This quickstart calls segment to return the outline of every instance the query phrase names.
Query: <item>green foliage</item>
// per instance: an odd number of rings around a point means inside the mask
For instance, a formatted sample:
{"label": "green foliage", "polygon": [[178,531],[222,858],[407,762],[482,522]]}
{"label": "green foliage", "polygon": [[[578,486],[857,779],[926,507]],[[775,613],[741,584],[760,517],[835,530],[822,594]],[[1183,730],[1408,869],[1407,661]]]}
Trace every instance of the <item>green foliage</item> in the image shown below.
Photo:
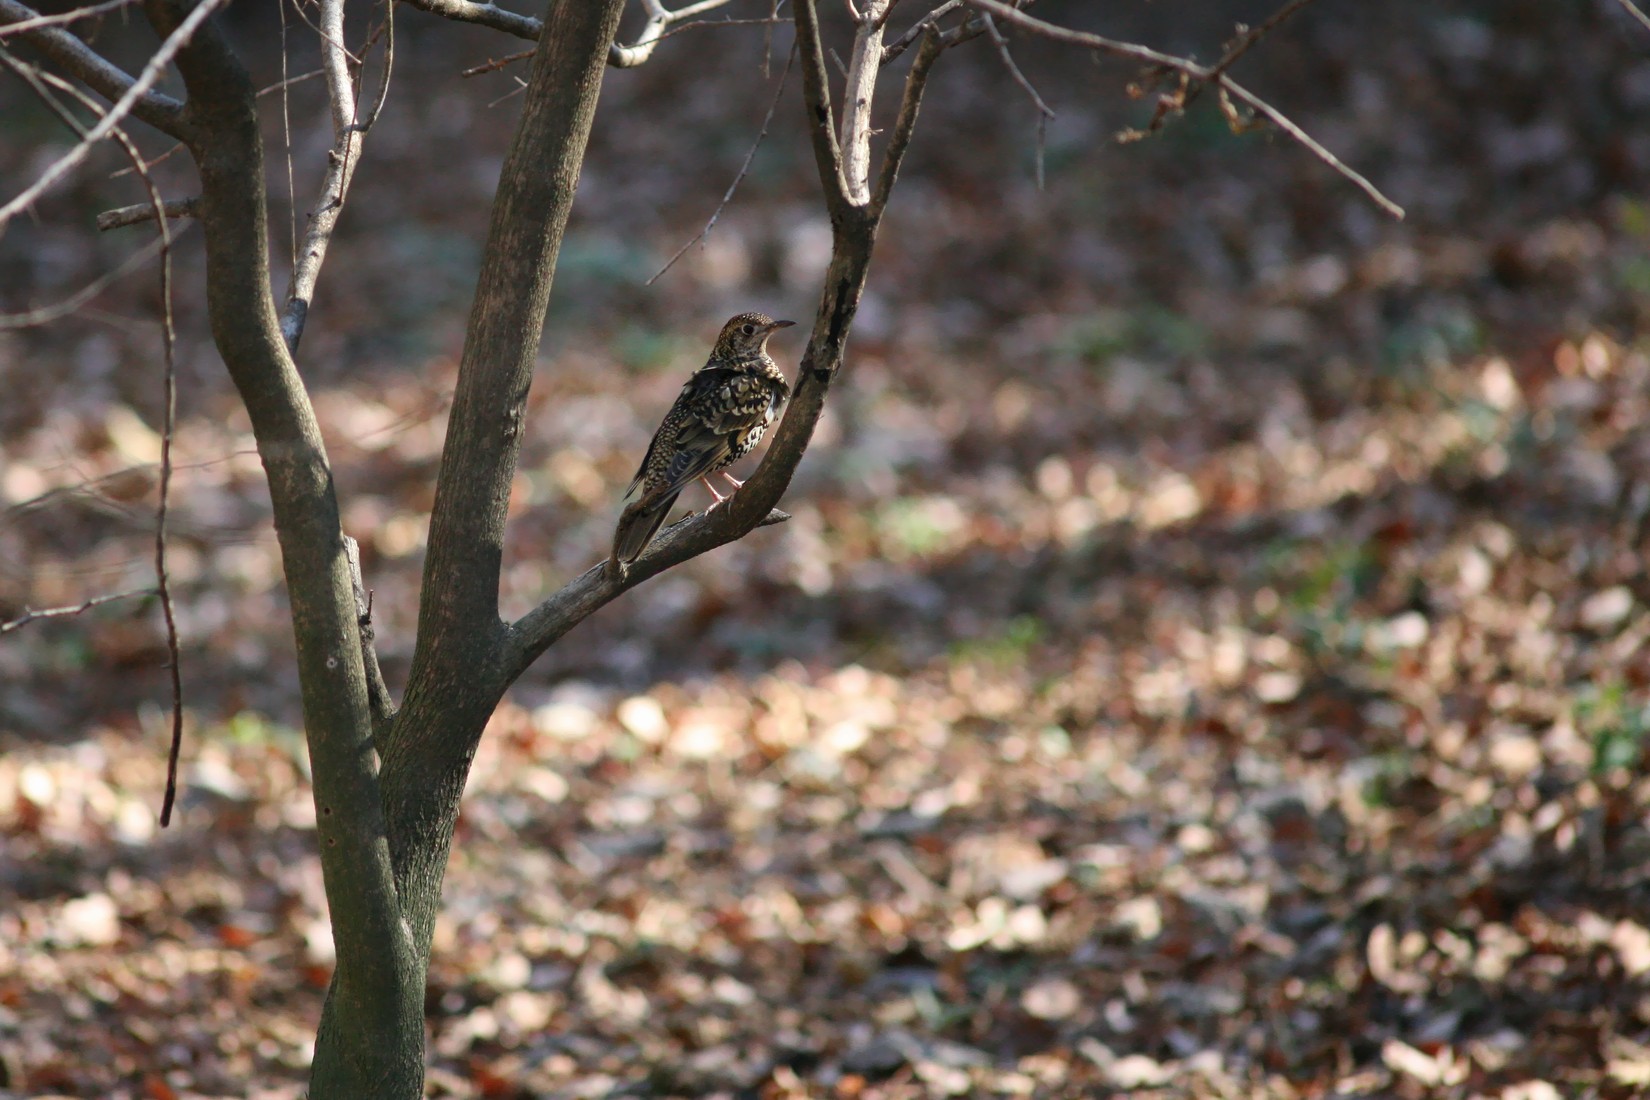
{"label": "green foliage", "polygon": [[1456,361],[1483,353],[1486,341],[1483,325],[1473,313],[1460,306],[1446,306],[1427,316],[1410,318],[1392,326],[1384,342],[1381,355],[1383,367],[1391,375],[1412,376],[1425,368],[1443,368]]}
{"label": "green foliage", "polygon": [[957,642],[951,648],[951,659],[957,662],[979,662],[1000,669],[1011,668],[1025,663],[1033,646],[1043,638],[1046,632],[1044,623],[1035,616],[1021,615],[1010,619],[999,634]]}
{"label": "green foliage", "polygon": [[1643,758],[1646,735],[1650,733],[1650,705],[1630,695],[1627,685],[1622,680],[1613,680],[1603,684],[1594,686],[1579,695],[1574,705],[1574,720],[1578,729],[1589,738],[1593,749],[1592,773],[1599,775],[1619,769],[1637,769]]}
{"label": "green foliage", "polygon": [[1179,359],[1202,354],[1210,344],[1209,331],[1194,318],[1159,305],[1148,305],[1130,311],[1102,310],[1077,319],[1064,330],[1053,349],[1058,355],[1101,364],[1120,354],[1134,354],[1162,358]]}
{"label": "green foliage", "polygon": [[1381,574],[1374,547],[1368,543],[1306,543],[1288,538],[1272,545],[1264,555],[1291,633],[1299,637],[1307,651],[1314,656],[1361,653],[1367,625],[1357,613],[1357,605],[1373,593]]}

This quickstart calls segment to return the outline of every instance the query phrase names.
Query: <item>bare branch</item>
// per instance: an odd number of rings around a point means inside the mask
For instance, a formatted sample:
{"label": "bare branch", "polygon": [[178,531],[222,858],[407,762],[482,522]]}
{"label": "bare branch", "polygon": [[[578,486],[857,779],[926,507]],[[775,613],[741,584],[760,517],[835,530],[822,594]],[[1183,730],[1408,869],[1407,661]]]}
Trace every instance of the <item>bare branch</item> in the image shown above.
{"label": "bare branch", "polygon": [[350,57],[344,46],[344,0],[320,0],[320,39],[334,134],[320,200],[311,213],[303,243],[296,256],[280,329],[290,352],[295,353],[305,325],[317,281],[330,241],[342,212],[366,136],[384,102],[393,65],[394,0],[387,4],[385,53],[382,74],[374,105],[365,118],[358,117],[358,90],[349,72]]}
{"label": "bare branch", "polygon": [[1367,179],[1342,162],[1281,112],[1222,73],[1189,60],[1145,47],[1063,27],[1038,19],[997,0],[966,0],[975,8],[1054,40],[1166,68],[1197,82],[1212,83],[1250,106],[1275,124],[1355,185],[1386,212],[1399,219],[1405,216],[1402,208],[1388,198]]}
{"label": "bare branch", "polygon": [[1032,101],[1038,113],[1036,128],[1036,181],[1039,191],[1044,187],[1044,157],[1047,121],[1054,117],[1054,112],[1048,106],[1014,60],[1006,40],[989,13],[981,12],[985,28],[992,40],[1001,60],[1011,76]]}
{"label": "bare branch", "polygon": [[934,25],[929,24],[907,77],[900,108],[885,154],[876,192],[871,205],[873,216],[880,218],[888,202],[915,126],[925,88],[933,65],[945,48],[943,36]]}
{"label": "bare branch", "polygon": [[464,78],[469,78],[500,70],[514,63],[531,58],[534,51],[530,49],[506,55],[462,71],[459,75]]}
{"label": "bare branch", "polygon": [[[151,204],[143,203],[119,208],[101,213],[97,216],[96,223],[98,230],[105,231],[145,223],[154,220],[155,210]],[[197,218],[200,207],[199,196],[185,199],[166,200],[163,205],[165,216],[170,219]]]}
{"label": "bare branch", "polygon": [[157,595],[155,588],[145,588],[104,595],[92,598],[75,605],[64,606],[35,610],[25,607],[23,614],[12,620],[0,622],[0,637],[39,620],[76,616],[94,608],[119,600]]}
{"label": "bare branch", "polygon": [[1314,0],[1289,0],[1262,23],[1242,31],[1212,69],[1217,73],[1223,73],[1229,69],[1256,44],[1301,9]]}
{"label": "bare branch", "polygon": [[1650,15],[1648,15],[1631,0],[1618,0],[1628,13],[1647,29],[1650,29]]}
{"label": "bare branch", "polygon": [[797,51],[794,44],[780,76],[764,117],[758,134],[732,182],[705,225],[697,234],[683,245],[644,285],[651,285],[666,273],[693,245],[706,239],[747,173],[757,151],[765,138],[780,100]]}
{"label": "bare branch", "polygon": [[47,27],[63,25],[103,14],[133,4],[137,0],[106,0],[103,2],[57,14],[39,15],[0,26],[0,40],[27,32]]}
{"label": "bare branch", "polygon": [[[131,76],[105,59],[80,39],[60,26],[44,25],[39,21],[50,19],[17,0],[0,0],[0,38],[9,35],[13,26],[26,25],[33,29],[16,32],[18,39],[39,51],[41,55],[109,100],[117,102],[130,93],[136,82]],[[183,138],[182,104],[169,96],[149,89],[152,79],[134,97],[129,109],[133,116],[163,132],[179,139]]]}
{"label": "bare branch", "polygon": [[857,206],[847,201],[832,127],[815,0],[795,0],[808,117],[821,181],[832,212],[832,255],[807,347],[801,357],[791,398],[758,469],[723,506],[676,523],[651,543],[647,551],[619,577],[604,563],[589,570],[507,629],[504,674],[512,680],[567,631],[624,590],[674,565],[732,541],[783,516],[774,509],[787,488],[822,413],[829,389],[842,365],[846,341],[865,286],[879,219],[911,135],[930,67],[945,46],[944,37],[936,31],[928,36],[907,80],[904,98],[874,199]]}
{"label": "bare branch", "polygon": [[840,142],[848,203],[858,206],[868,205],[871,195],[869,182],[871,119],[876,80],[881,66],[883,25],[891,0],[868,0],[864,14],[857,17],[858,22],[844,94]]}
{"label": "bare branch", "polygon": [[[109,137],[121,120],[131,112],[205,20],[227,0],[201,0],[161,44],[135,79],[84,138],[44,171],[30,186],[0,209],[0,228],[21,211],[32,205],[44,192],[85,159],[93,145]],[[35,34],[68,34],[53,28]],[[16,0],[0,0],[0,5],[12,5]],[[5,14],[6,8],[0,8],[0,14]]]}
{"label": "bare branch", "polygon": [[965,0],[944,0],[946,1],[930,11],[919,19],[892,43],[885,47],[882,57],[883,64],[887,64],[899,56],[917,40],[929,26],[936,24],[941,18],[963,6]]}
{"label": "bare branch", "polygon": [[[610,45],[607,60],[610,66],[620,68],[637,68],[650,59],[656,47],[671,26],[724,5],[731,0],[701,0],[676,10],[667,9],[657,0],[643,0],[648,19],[636,41],[628,46],[615,42]],[[475,0],[404,0],[413,7],[455,21],[474,23],[524,39],[535,40],[542,34],[543,24],[540,19],[507,10],[492,3]]]}
{"label": "bare branch", "polygon": [[609,65],[621,68],[637,67],[649,60],[658,43],[672,25],[726,4],[729,0],[704,0],[673,11],[665,8],[658,0],[646,0],[643,5],[649,16],[634,45],[625,46],[615,43],[609,53]]}
{"label": "bare branch", "polygon": [[[172,728],[166,785],[160,817],[162,827],[168,826],[176,793],[176,777],[182,737],[182,693],[180,644],[167,567],[166,538],[176,401],[175,370],[175,333],[171,304],[171,232],[162,199],[138,147],[120,126],[112,125],[109,132],[126,153],[145,188],[158,229],[164,375],[164,404],[155,541],[156,592],[161,601],[169,658],[168,665],[172,699]],[[102,114],[104,110],[84,93],[56,75],[37,73],[0,47],[0,61],[22,77],[83,142],[89,141],[89,133],[47,87],[48,83],[71,96],[89,110]]]}
{"label": "bare branch", "polygon": [[802,58],[803,87],[809,132],[828,207],[834,216],[848,205],[848,190],[843,176],[842,157],[834,125],[828,77],[816,10],[813,0],[796,0],[794,5],[798,47]]}
{"label": "bare branch", "polygon": [[494,4],[475,0],[405,0],[413,7],[450,20],[473,23],[529,40],[536,40],[542,32],[543,23],[538,19],[503,9]]}

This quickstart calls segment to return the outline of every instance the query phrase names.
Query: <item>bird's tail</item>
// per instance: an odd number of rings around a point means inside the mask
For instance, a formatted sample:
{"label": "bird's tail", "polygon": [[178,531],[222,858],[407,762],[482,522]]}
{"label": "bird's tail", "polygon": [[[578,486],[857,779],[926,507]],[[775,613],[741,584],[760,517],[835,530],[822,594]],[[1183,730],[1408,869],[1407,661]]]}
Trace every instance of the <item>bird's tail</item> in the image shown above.
{"label": "bird's tail", "polygon": [[628,565],[639,557],[653,538],[667,517],[679,495],[679,491],[653,498],[645,496],[626,507],[617,523],[611,560],[622,565]]}

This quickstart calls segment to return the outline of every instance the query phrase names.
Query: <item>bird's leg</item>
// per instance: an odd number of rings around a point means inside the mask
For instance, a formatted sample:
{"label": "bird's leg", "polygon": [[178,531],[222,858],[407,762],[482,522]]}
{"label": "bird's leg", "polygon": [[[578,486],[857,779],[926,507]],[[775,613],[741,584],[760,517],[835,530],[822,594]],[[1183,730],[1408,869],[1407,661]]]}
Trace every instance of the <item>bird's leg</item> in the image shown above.
{"label": "bird's leg", "polygon": [[714,499],[714,502],[707,511],[712,509],[724,502],[727,498],[721,495],[714,486],[710,483],[706,477],[702,476],[699,479],[704,486]]}
{"label": "bird's leg", "polygon": [[730,474],[723,470],[720,475],[727,480],[732,486],[736,490],[743,487],[744,482],[735,478]]}

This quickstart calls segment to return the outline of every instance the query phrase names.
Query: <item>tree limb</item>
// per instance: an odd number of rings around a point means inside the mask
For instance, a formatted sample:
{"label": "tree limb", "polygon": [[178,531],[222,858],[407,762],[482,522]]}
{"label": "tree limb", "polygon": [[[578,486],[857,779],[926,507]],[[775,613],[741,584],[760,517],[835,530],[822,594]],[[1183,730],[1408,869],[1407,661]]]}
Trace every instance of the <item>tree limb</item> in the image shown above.
{"label": "tree limb", "polygon": [[[200,177],[208,311],[214,340],[250,418],[266,474],[291,606],[304,720],[312,764],[320,856],[338,953],[329,1009],[347,1016],[366,1055],[355,1071],[377,1081],[422,1076],[422,1036],[405,1022],[423,1011],[423,968],[401,914],[386,836],[372,741],[372,722],[349,571],[329,462],[310,401],[280,332],[271,285],[264,161],[254,85],[216,23],[195,21],[199,29],[176,56],[188,95],[185,130]],[[190,9],[187,0],[145,0],[145,10],[158,33],[170,40],[212,0]]]}
{"label": "tree limb", "polygon": [[800,0],[795,5],[795,21],[797,29],[797,44],[801,53],[803,86],[808,129],[828,208],[834,219],[849,205],[848,189],[843,172],[843,158],[834,126],[828,76],[816,9],[813,3]]}
{"label": "tree limb", "polygon": [[[1218,68],[1206,67],[1188,59],[1167,54],[1138,44],[1125,42],[1048,23],[997,0],[966,0],[970,6],[1053,40],[1169,69],[1200,83],[1212,83],[1227,93],[1241,100],[1266,117],[1356,186],[1386,212],[1399,219],[1404,217],[1404,210],[1389,199],[1367,179],[1344,163],[1278,110],[1234,81]],[[1286,5],[1285,15],[1299,5]]]}
{"label": "tree limb", "polygon": [[[44,57],[113,103],[122,100],[138,82],[134,78],[101,56],[83,41],[18,0],[0,0],[0,38],[16,35],[17,39],[28,44]],[[182,119],[183,103],[146,86],[134,97],[129,109],[135,118],[179,140],[183,138]],[[14,32],[12,26],[27,26],[25,30]]]}
{"label": "tree limb", "polygon": [[666,9],[659,0],[641,0],[647,17],[644,27],[634,44],[626,46],[614,42],[609,54],[609,64],[615,67],[628,68],[640,66],[650,59],[656,46],[673,24],[725,5],[730,0],[702,0],[677,10]]}
{"label": "tree limb", "polygon": [[892,0],[867,0],[865,11],[856,17],[858,24],[843,96],[843,115],[840,140],[845,184],[848,201],[855,206],[863,206],[869,203],[871,196],[869,180],[870,163],[871,109],[877,77],[881,68],[883,26]]}
{"label": "tree limb", "polygon": [[420,949],[428,947],[465,776],[486,721],[508,683],[500,668],[507,629],[498,614],[499,581],[507,507],[524,428],[525,407],[544,324],[556,258],[569,217],[611,42],[624,0],[550,4],[548,25],[535,54],[518,127],[502,168],[450,412],[430,524],[415,649],[400,712],[379,748],[384,761],[384,802],[392,824],[393,855],[407,918]]}
{"label": "tree limb", "polygon": [[152,596],[156,595],[156,589],[150,588],[141,589],[109,594],[91,598],[78,604],[41,609],[31,609],[25,606],[21,615],[13,619],[0,622],[0,636],[9,633],[37,621],[54,618],[76,616],[99,606],[119,600]]}
{"label": "tree limb", "polygon": [[[616,575],[607,562],[598,563],[511,625],[503,665],[505,676],[514,681],[545,651],[579,623],[623,593],[666,570],[750,533],[735,526],[730,530],[718,530],[716,520],[723,508],[691,515],[662,530],[649,545],[647,552],[621,575]],[[774,507],[750,529],[784,523],[792,516]]]}
{"label": "tree limb", "polygon": [[921,17],[893,42],[884,48],[882,56],[882,63],[887,64],[899,56],[923,35],[928,27],[934,25],[947,14],[963,6],[965,0],[947,0]]}
{"label": "tree limb", "polygon": [[374,644],[376,636],[372,623],[372,593],[365,585],[358,541],[351,537],[344,536],[344,544],[351,577],[352,589],[359,628],[360,645],[367,681],[369,701],[373,714],[375,731],[381,731],[394,717],[397,710],[383,676]]}
{"label": "tree limb", "polygon": [[374,107],[365,119],[358,117],[357,90],[349,72],[349,57],[344,46],[344,0],[321,0],[319,37],[334,136],[319,201],[311,212],[302,245],[296,255],[280,329],[290,352],[295,354],[306,322],[316,283],[361,155],[364,140],[383,103],[393,62],[394,0],[387,5],[385,65]]}
{"label": "tree limb", "polygon": [[604,564],[587,571],[508,628],[503,663],[504,675],[512,681],[567,631],[621,593],[671,567],[784,518],[775,506],[787,489],[821,415],[830,385],[842,365],[847,337],[865,285],[879,221],[912,132],[929,71],[942,48],[938,32],[929,35],[909,75],[899,117],[880,175],[876,195],[864,204],[848,203],[830,118],[815,0],[795,0],[795,18],[804,67],[805,112],[813,135],[819,174],[828,202],[832,207],[832,254],[808,344],[802,354],[791,399],[757,470],[724,505],[674,524],[655,539],[622,578],[608,571]]}
{"label": "tree limb", "polygon": [[[627,46],[614,41],[608,45],[607,64],[617,68],[632,68],[640,66],[650,59],[658,43],[672,25],[726,4],[730,0],[699,0],[680,9],[666,9],[659,0],[642,0],[648,18],[635,43]],[[480,0],[404,0],[413,7],[454,21],[469,22],[529,40],[537,40],[543,32],[543,22],[537,18],[510,11]]]}
{"label": "tree limb", "polygon": [[933,65],[945,47],[943,37],[935,25],[930,24],[925,31],[917,54],[908,73],[901,104],[884,156],[884,160],[871,208],[879,219],[886,207],[914,129],[927,81]]}
{"label": "tree limb", "polygon": [[[215,8],[228,0],[201,0],[164,39],[139,74],[84,137],[47,168],[20,194],[0,208],[0,229],[19,212],[29,207],[49,188],[83,161],[95,144],[109,137],[122,119],[134,109],[178,53],[190,40]],[[36,33],[46,35],[68,33],[49,28]]]}
{"label": "tree limb", "polygon": [[[96,223],[98,230],[105,231],[141,224],[155,220],[156,212],[152,204],[142,203],[106,211],[97,216]],[[200,201],[198,197],[166,200],[162,207],[165,217],[173,219],[195,218],[198,214]]]}

